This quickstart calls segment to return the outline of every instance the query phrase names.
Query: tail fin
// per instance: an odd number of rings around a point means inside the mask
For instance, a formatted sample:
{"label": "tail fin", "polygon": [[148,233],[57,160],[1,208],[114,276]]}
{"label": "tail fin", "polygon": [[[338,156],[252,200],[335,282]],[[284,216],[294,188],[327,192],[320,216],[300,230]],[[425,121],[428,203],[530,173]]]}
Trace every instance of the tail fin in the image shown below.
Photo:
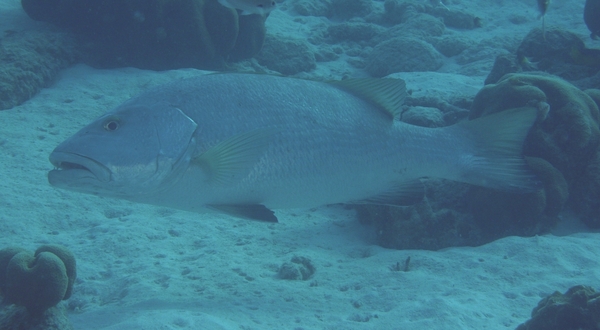
{"label": "tail fin", "polygon": [[469,121],[458,124],[459,128],[468,131],[474,147],[472,153],[462,158],[463,171],[459,180],[476,185],[507,191],[520,192],[530,192],[542,188],[541,183],[528,167],[522,155],[523,143],[530,129],[537,118],[538,109],[530,107],[511,109]]}

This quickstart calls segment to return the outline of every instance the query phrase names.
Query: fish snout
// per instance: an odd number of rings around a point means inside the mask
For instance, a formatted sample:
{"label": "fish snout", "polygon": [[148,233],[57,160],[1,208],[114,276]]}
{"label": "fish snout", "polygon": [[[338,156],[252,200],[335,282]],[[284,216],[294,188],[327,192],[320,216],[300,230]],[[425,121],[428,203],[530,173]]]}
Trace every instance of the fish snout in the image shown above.
{"label": "fish snout", "polygon": [[54,185],[66,182],[73,182],[85,180],[96,180],[100,182],[109,182],[111,179],[111,172],[107,167],[96,161],[88,157],[73,153],[57,151],[55,151],[50,154],[49,160],[54,165],[55,169],[49,172],[49,177],[50,183]]}

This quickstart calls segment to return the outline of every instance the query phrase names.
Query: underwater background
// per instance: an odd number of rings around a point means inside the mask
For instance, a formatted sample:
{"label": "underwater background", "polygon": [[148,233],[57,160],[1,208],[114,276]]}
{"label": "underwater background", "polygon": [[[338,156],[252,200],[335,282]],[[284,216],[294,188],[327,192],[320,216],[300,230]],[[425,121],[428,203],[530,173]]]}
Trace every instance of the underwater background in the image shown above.
{"label": "underwater background", "polygon": [[[594,39],[600,31],[600,1],[556,0],[430,0],[276,0],[276,8],[267,14],[245,15],[214,0],[176,1],[28,1],[0,0],[0,250],[0,330],[10,329],[98,329],[514,329],[531,318],[533,309],[542,301],[531,322],[519,329],[598,329],[600,274],[600,140],[598,104],[600,100],[600,42]],[[218,213],[199,214],[56,189],[47,183],[48,155],[56,146],[89,122],[150,87],[216,70],[265,73],[317,80],[338,80],[356,77],[391,77],[406,80],[408,95],[401,120],[418,126],[441,127],[515,107],[533,106],[549,114],[533,128],[523,147],[527,162],[545,186],[539,192],[525,195],[502,192],[444,180],[428,179],[425,201],[409,207],[332,205],[313,209],[275,210],[280,223],[270,224],[245,220]],[[24,313],[25,293],[37,279],[33,258],[21,282],[11,279],[11,267],[19,254],[36,248],[61,245],[76,258],[77,275],[70,277],[68,298],[39,315]],[[552,306],[575,304],[579,314]],[[31,298],[37,303],[47,297],[36,292]]]}

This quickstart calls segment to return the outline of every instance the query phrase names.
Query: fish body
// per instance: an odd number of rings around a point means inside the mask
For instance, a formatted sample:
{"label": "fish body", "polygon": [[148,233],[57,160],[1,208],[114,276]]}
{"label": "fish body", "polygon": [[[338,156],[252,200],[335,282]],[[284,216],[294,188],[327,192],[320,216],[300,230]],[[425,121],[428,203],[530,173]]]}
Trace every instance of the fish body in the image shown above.
{"label": "fish body", "polygon": [[586,25],[591,32],[590,37],[595,40],[599,40],[600,30],[600,0],[586,0],[584,8],[584,21]]}
{"label": "fish body", "polygon": [[538,19],[542,18],[542,32],[544,40],[545,40],[545,17],[550,4],[550,0],[537,0],[538,9],[539,13]]}
{"label": "fish body", "polygon": [[596,67],[596,68],[600,67],[600,49],[591,49],[583,47],[579,47],[573,46],[571,49],[569,54],[573,63],[578,65],[582,65],[592,67]]}
{"label": "fish body", "polygon": [[394,204],[423,194],[419,179],[423,177],[445,178],[504,190],[525,191],[533,189],[537,181],[527,170],[521,157],[522,142],[536,117],[535,109],[508,111],[445,128],[427,128],[410,125],[397,120],[406,92],[403,81],[392,79],[363,79],[329,83],[265,75],[239,74],[212,74],[177,81],[152,89],[126,102],[93,122],[59,145],[49,156],[55,168],[47,174],[51,185],[66,189],[198,212],[208,207],[254,219],[275,221],[269,209],[308,207],[337,203],[363,203]]}
{"label": "fish body", "polygon": [[238,9],[242,11],[241,15],[248,15],[253,14],[266,15],[272,11],[276,6],[275,0],[218,0],[220,4],[226,7],[231,8]]}

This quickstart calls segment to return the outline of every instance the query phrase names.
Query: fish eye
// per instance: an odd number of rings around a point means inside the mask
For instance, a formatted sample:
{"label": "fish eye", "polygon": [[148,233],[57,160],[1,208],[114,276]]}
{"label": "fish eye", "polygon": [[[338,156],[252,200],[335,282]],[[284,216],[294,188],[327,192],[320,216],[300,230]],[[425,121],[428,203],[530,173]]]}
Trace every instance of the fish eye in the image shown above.
{"label": "fish eye", "polygon": [[111,120],[106,121],[103,126],[106,131],[115,131],[120,127],[120,123],[119,121],[114,119],[109,119]]}
{"label": "fish eye", "polygon": [[258,7],[263,8],[264,7],[263,4],[258,4]]}

